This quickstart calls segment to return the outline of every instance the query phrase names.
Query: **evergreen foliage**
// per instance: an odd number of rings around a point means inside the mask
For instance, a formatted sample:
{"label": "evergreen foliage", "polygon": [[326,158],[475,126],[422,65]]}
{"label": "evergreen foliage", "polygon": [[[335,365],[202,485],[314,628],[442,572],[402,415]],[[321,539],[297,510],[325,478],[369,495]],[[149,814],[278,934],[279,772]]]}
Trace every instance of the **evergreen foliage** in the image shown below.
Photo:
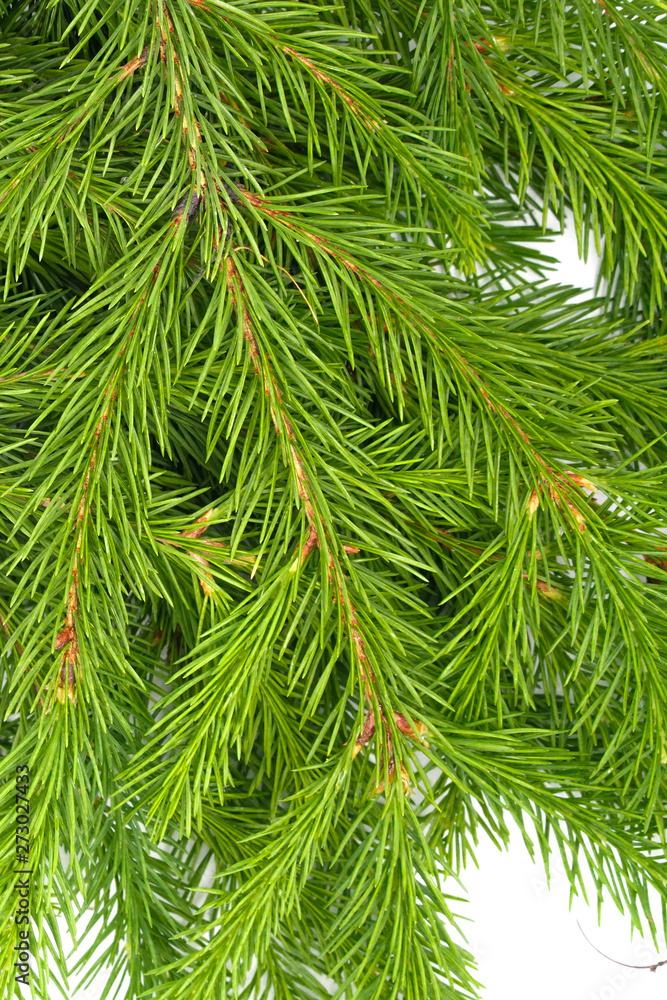
{"label": "evergreen foliage", "polygon": [[[591,876],[598,894],[658,934],[663,914],[649,912],[649,885],[667,900],[663,815],[667,756],[666,483],[665,262],[667,258],[667,9],[655,0],[313,0],[0,0],[0,386],[1,710],[0,909],[13,911],[14,768],[30,764],[35,996],[71,995],[55,914],[63,912],[75,937],[90,923],[75,958],[90,980],[111,967],[105,995],[177,1000],[466,999],[478,994],[473,957],[456,942],[455,917],[466,912],[458,877],[481,832],[506,843],[511,818],[546,865],[557,850],[576,893]],[[571,210],[582,254],[598,249],[603,263],[597,298],[549,282],[549,208],[561,223]],[[2,924],[0,992],[13,996],[15,927]],[[206,897],[196,891],[212,858],[218,873]]]}

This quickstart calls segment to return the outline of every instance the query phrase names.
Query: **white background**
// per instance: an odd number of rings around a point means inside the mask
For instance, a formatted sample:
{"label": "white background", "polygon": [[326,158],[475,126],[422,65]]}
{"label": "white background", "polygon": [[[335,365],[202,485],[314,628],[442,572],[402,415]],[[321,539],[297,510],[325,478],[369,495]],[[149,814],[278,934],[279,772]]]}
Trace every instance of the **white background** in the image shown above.
{"label": "white background", "polygon": [[[558,864],[553,865],[551,888],[547,886],[542,864],[533,864],[517,830],[508,851],[500,852],[489,840],[480,844],[477,854],[479,869],[469,866],[462,877],[469,903],[458,906],[469,948],[479,962],[478,979],[484,984],[483,997],[489,1000],[667,1000],[667,966],[654,972],[625,968],[602,957],[587,942],[577,924],[577,918],[589,939],[602,951],[619,961],[635,964],[648,964],[657,958],[649,943],[630,935],[630,920],[608,904],[598,926],[594,895],[591,908],[582,900],[575,900],[570,910],[569,885]],[[575,236],[571,229],[561,237],[540,247],[544,253],[559,257],[561,261],[552,280],[586,289],[593,286],[598,265],[595,260],[584,263],[578,260]],[[100,976],[89,989],[72,989],[76,1000],[98,1000],[105,983]],[[464,895],[448,884],[447,889],[452,895]],[[55,991],[51,1000],[60,1000]],[[667,948],[659,957],[667,957]]]}

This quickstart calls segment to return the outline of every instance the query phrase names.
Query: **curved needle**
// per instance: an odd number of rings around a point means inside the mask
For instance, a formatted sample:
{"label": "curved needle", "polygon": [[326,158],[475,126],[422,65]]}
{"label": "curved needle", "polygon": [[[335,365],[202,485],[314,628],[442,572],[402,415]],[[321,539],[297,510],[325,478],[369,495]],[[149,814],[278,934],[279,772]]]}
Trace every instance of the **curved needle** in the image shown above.
{"label": "curved needle", "polygon": [[577,926],[587,942],[598,954],[610,961],[618,965],[630,968],[639,969],[650,969],[650,971],[655,972],[659,966],[667,965],[667,959],[656,962],[652,964],[644,965],[635,965],[626,963],[612,958],[601,951],[592,943],[583,930],[578,920],[577,921]]}

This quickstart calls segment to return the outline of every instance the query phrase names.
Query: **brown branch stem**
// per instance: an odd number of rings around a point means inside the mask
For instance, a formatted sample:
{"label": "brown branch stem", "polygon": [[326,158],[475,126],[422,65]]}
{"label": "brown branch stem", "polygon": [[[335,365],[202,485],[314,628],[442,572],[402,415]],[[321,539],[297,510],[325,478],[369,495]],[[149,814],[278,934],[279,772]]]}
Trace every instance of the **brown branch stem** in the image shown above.
{"label": "brown branch stem", "polygon": [[[277,435],[284,432],[287,438],[292,468],[300,497],[303,501],[308,527],[308,534],[298,561],[302,563],[313,548],[320,544],[321,534],[326,532],[326,528],[317,517],[312,501],[312,486],[305,470],[303,460],[297,447],[293,425],[282,404],[282,394],[268,362],[263,359],[253,327],[242,279],[230,253],[225,259],[227,287],[242,325],[243,333],[255,371],[269,400],[271,417]],[[393,780],[396,767],[389,726],[382,703],[375,686],[376,680],[354,606],[345,593],[343,575],[331,556],[329,563],[330,579],[335,589],[335,597],[348,630],[351,645],[355,652],[365,699],[369,705],[362,733],[357,739],[353,751],[353,758],[375,733],[375,712],[385,724],[389,781]],[[424,725],[416,724],[416,733],[401,713],[393,712],[394,722],[399,731],[412,738],[423,740]],[[404,789],[408,790],[409,780],[405,768],[401,763],[401,777]],[[359,552],[355,546],[344,545],[342,550],[349,554]],[[383,789],[382,782],[376,790],[378,795]]]}
{"label": "brown branch stem", "polygon": [[[174,33],[174,25],[165,0],[157,0],[163,16],[158,15],[156,20],[160,35],[159,49],[161,61],[166,64],[168,50],[171,56],[174,86],[174,95],[172,101],[174,115],[180,118],[182,137],[188,148],[188,160],[191,170],[196,170],[198,159],[201,163],[203,159],[200,152],[201,138],[200,124],[194,114],[189,118],[185,113],[181,115],[181,105],[184,95],[184,88],[188,89],[188,85],[182,72],[179,58],[172,37]],[[194,190],[198,205],[207,187],[204,171],[200,168],[199,177]],[[175,216],[175,224],[179,223],[185,211],[185,207]],[[190,210],[189,205],[186,211],[189,217]]]}
{"label": "brown branch stem", "polygon": [[293,425],[282,404],[282,394],[268,361],[263,358],[261,353],[248,308],[243,281],[230,254],[222,264],[226,269],[227,287],[242,324],[243,333],[256,375],[262,384],[269,403],[270,413],[276,434],[280,437],[283,432],[287,440],[287,450],[299,497],[302,500],[308,526],[308,534],[301,551],[300,562],[302,563],[315,546],[320,544],[320,533],[323,527],[318,518],[312,501],[312,488],[297,444]]}
{"label": "brown branch stem", "polygon": [[57,700],[62,703],[67,696],[72,703],[76,705],[76,670],[79,658],[79,644],[77,628],[79,577],[85,522],[88,509],[88,494],[91,475],[95,468],[101,434],[110,412],[111,406],[116,397],[116,391],[109,386],[104,394],[111,397],[105,407],[96,426],[91,446],[92,452],[85,474],[74,526],[76,541],[72,569],[72,577],[67,599],[65,621],[64,626],[55,638],[55,651],[64,650],[56,693]]}
{"label": "brown branch stem", "polygon": [[363,125],[373,131],[379,128],[380,123],[366,112],[345,90],[342,86],[321,70],[309,59],[290,47],[284,46],[282,51],[300,64],[309,71],[316,80],[331,87],[334,91],[343,101],[357,119],[361,121]]}
{"label": "brown branch stem", "polygon": [[[523,443],[544,470],[546,475],[532,492],[528,504],[529,515],[533,514],[540,504],[539,494],[545,485],[556,505],[562,509],[567,508],[581,531],[585,531],[586,525],[583,516],[565,493],[566,476],[579,487],[595,492],[596,488],[588,479],[568,470],[561,472],[554,471],[531,442],[528,434],[521,426],[518,420],[501,405],[492,401],[488,390],[479,374],[455,347],[451,347],[452,352],[458,360],[469,383],[473,377],[477,384],[479,393],[490,413],[497,412],[516,432]],[[342,251],[329,246],[327,240],[306,230],[291,220],[290,210],[272,208],[267,199],[240,187],[240,192],[250,205],[277,223],[310,240],[322,251],[342,263],[348,271],[358,275],[381,291],[394,309],[405,318],[409,318],[413,324],[425,330],[431,338],[435,338],[435,333],[424,319],[412,311],[404,300]],[[548,482],[548,476],[553,479],[557,485]]]}

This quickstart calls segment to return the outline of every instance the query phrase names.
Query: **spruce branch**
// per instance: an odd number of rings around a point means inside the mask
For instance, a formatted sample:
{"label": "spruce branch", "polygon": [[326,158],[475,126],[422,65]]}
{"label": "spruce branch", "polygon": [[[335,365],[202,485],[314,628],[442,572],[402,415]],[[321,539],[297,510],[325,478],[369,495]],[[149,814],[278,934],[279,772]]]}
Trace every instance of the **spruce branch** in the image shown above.
{"label": "spruce branch", "polygon": [[[584,892],[589,873],[598,902],[613,900],[636,929],[663,932],[649,889],[666,899],[663,823],[667,750],[664,323],[659,310],[665,279],[664,11],[652,0],[588,3],[381,4],[348,0],[340,7],[267,0],[87,0],[78,4],[0,3],[0,408],[1,803],[9,803],[18,766],[30,768],[34,995],[71,994],[73,967],[57,931],[59,914],[82,943],[74,967],[86,983],[106,975],[108,995],[131,996],[244,1000],[317,997],[470,1000],[478,994],[473,958],[454,935],[467,864],[482,833],[502,846],[515,823],[547,869],[557,851],[573,892]],[[551,282],[552,241],[568,219],[583,257],[594,247],[602,259],[598,295]],[[0,984],[11,996],[16,935],[10,921],[0,939]],[[13,813],[2,805],[0,855],[11,860],[16,845]],[[0,879],[0,903],[11,912],[14,891],[8,865]]]}

